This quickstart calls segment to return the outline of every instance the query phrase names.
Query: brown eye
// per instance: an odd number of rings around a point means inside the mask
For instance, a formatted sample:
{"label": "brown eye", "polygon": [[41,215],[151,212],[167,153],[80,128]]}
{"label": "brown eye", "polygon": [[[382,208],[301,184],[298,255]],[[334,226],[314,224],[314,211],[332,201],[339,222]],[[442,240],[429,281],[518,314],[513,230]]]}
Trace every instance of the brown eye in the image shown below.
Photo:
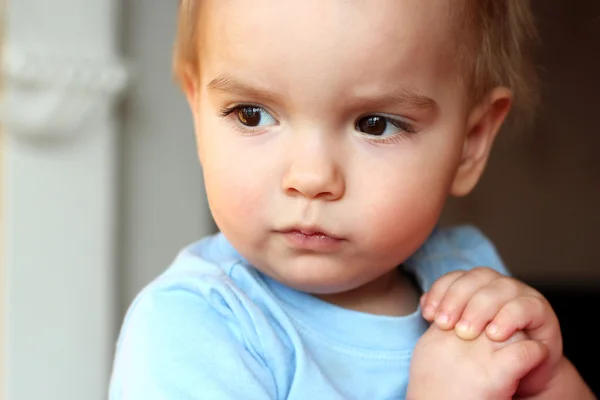
{"label": "brown eye", "polygon": [[259,125],[261,121],[262,117],[261,108],[250,106],[239,107],[238,112],[238,118],[240,122],[244,125],[251,127],[255,127]]}
{"label": "brown eye", "polygon": [[364,133],[376,136],[380,136],[384,134],[388,125],[388,122],[386,118],[378,116],[369,116],[359,120],[357,125],[357,129]]}

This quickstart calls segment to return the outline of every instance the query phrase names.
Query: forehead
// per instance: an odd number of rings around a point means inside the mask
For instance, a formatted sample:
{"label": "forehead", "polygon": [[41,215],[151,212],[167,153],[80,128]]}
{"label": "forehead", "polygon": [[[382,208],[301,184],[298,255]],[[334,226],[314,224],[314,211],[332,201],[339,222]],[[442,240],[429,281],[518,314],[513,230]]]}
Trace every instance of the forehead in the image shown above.
{"label": "forehead", "polygon": [[221,74],[225,68],[244,71],[258,78],[263,77],[292,89],[294,85],[307,89],[318,82],[328,87],[367,83],[372,86],[387,85],[390,80],[400,81],[424,91],[433,90],[453,73],[450,63],[454,48],[450,0],[254,0],[250,2],[242,0],[205,0],[202,12],[201,29],[202,45],[201,70],[208,75]]}

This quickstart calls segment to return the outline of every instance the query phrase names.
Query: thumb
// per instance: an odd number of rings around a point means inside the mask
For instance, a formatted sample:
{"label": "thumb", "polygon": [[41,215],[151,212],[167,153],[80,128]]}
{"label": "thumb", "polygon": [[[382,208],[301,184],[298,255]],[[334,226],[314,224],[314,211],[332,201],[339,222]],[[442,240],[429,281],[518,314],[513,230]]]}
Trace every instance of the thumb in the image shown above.
{"label": "thumb", "polygon": [[492,361],[495,365],[494,369],[498,375],[494,379],[502,385],[511,385],[516,391],[520,381],[530,372],[541,364],[548,356],[549,352],[547,347],[542,342],[531,340],[522,340],[511,344],[495,352]]}

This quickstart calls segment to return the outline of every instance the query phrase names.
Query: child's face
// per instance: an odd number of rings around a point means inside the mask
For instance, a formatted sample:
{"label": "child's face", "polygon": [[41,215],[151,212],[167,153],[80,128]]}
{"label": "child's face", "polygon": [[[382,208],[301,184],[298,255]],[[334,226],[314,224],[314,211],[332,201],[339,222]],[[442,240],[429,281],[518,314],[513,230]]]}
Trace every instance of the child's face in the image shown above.
{"label": "child's face", "polygon": [[467,96],[452,54],[455,45],[449,15],[452,1],[392,0],[256,0],[250,3],[240,0],[206,0],[203,5],[200,29],[200,79],[189,85],[188,92],[196,123],[198,146],[210,206],[217,224],[238,251],[264,273],[294,288],[320,294],[348,291],[387,276],[424,242],[437,222],[447,195],[467,193],[478,178],[504,110],[482,113],[468,107]]}

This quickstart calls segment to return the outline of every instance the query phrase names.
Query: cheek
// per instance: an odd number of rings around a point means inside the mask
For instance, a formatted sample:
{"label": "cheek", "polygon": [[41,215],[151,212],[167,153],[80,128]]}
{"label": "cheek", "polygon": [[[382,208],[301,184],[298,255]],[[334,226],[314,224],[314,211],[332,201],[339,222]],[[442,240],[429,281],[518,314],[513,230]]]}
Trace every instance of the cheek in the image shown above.
{"label": "cheek", "polygon": [[399,182],[396,186],[388,185],[381,192],[381,196],[372,200],[363,216],[361,225],[365,227],[365,242],[369,243],[372,248],[384,252],[413,252],[425,240],[439,219],[446,197],[446,191],[439,186],[434,186],[418,184],[414,185],[406,182]]}
{"label": "cheek", "polygon": [[450,151],[448,146],[432,146],[420,146],[413,152],[406,152],[398,157],[394,154],[382,156],[378,160],[378,166],[373,166],[375,171],[389,171],[385,173],[362,175],[355,185],[360,185],[360,191],[355,194],[361,198],[360,203],[365,205],[358,221],[364,229],[360,234],[365,242],[378,251],[398,254],[404,250],[413,251],[425,240],[438,221],[448,195],[453,179],[456,161],[456,153],[460,146],[454,146],[454,150]]}
{"label": "cheek", "polygon": [[[198,140],[199,149],[208,201],[217,224],[226,223],[238,223],[252,225],[252,221],[260,218],[260,213],[264,209],[274,182],[268,182],[274,178],[264,157],[259,157],[248,147],[240,148],[238,142],[249,139],[240,137],[231,138],[207,137],[201,132]],[[221,136],[232,135],[235,133],[225,133]],[[208,132],[204,128],[202,132]]]}

